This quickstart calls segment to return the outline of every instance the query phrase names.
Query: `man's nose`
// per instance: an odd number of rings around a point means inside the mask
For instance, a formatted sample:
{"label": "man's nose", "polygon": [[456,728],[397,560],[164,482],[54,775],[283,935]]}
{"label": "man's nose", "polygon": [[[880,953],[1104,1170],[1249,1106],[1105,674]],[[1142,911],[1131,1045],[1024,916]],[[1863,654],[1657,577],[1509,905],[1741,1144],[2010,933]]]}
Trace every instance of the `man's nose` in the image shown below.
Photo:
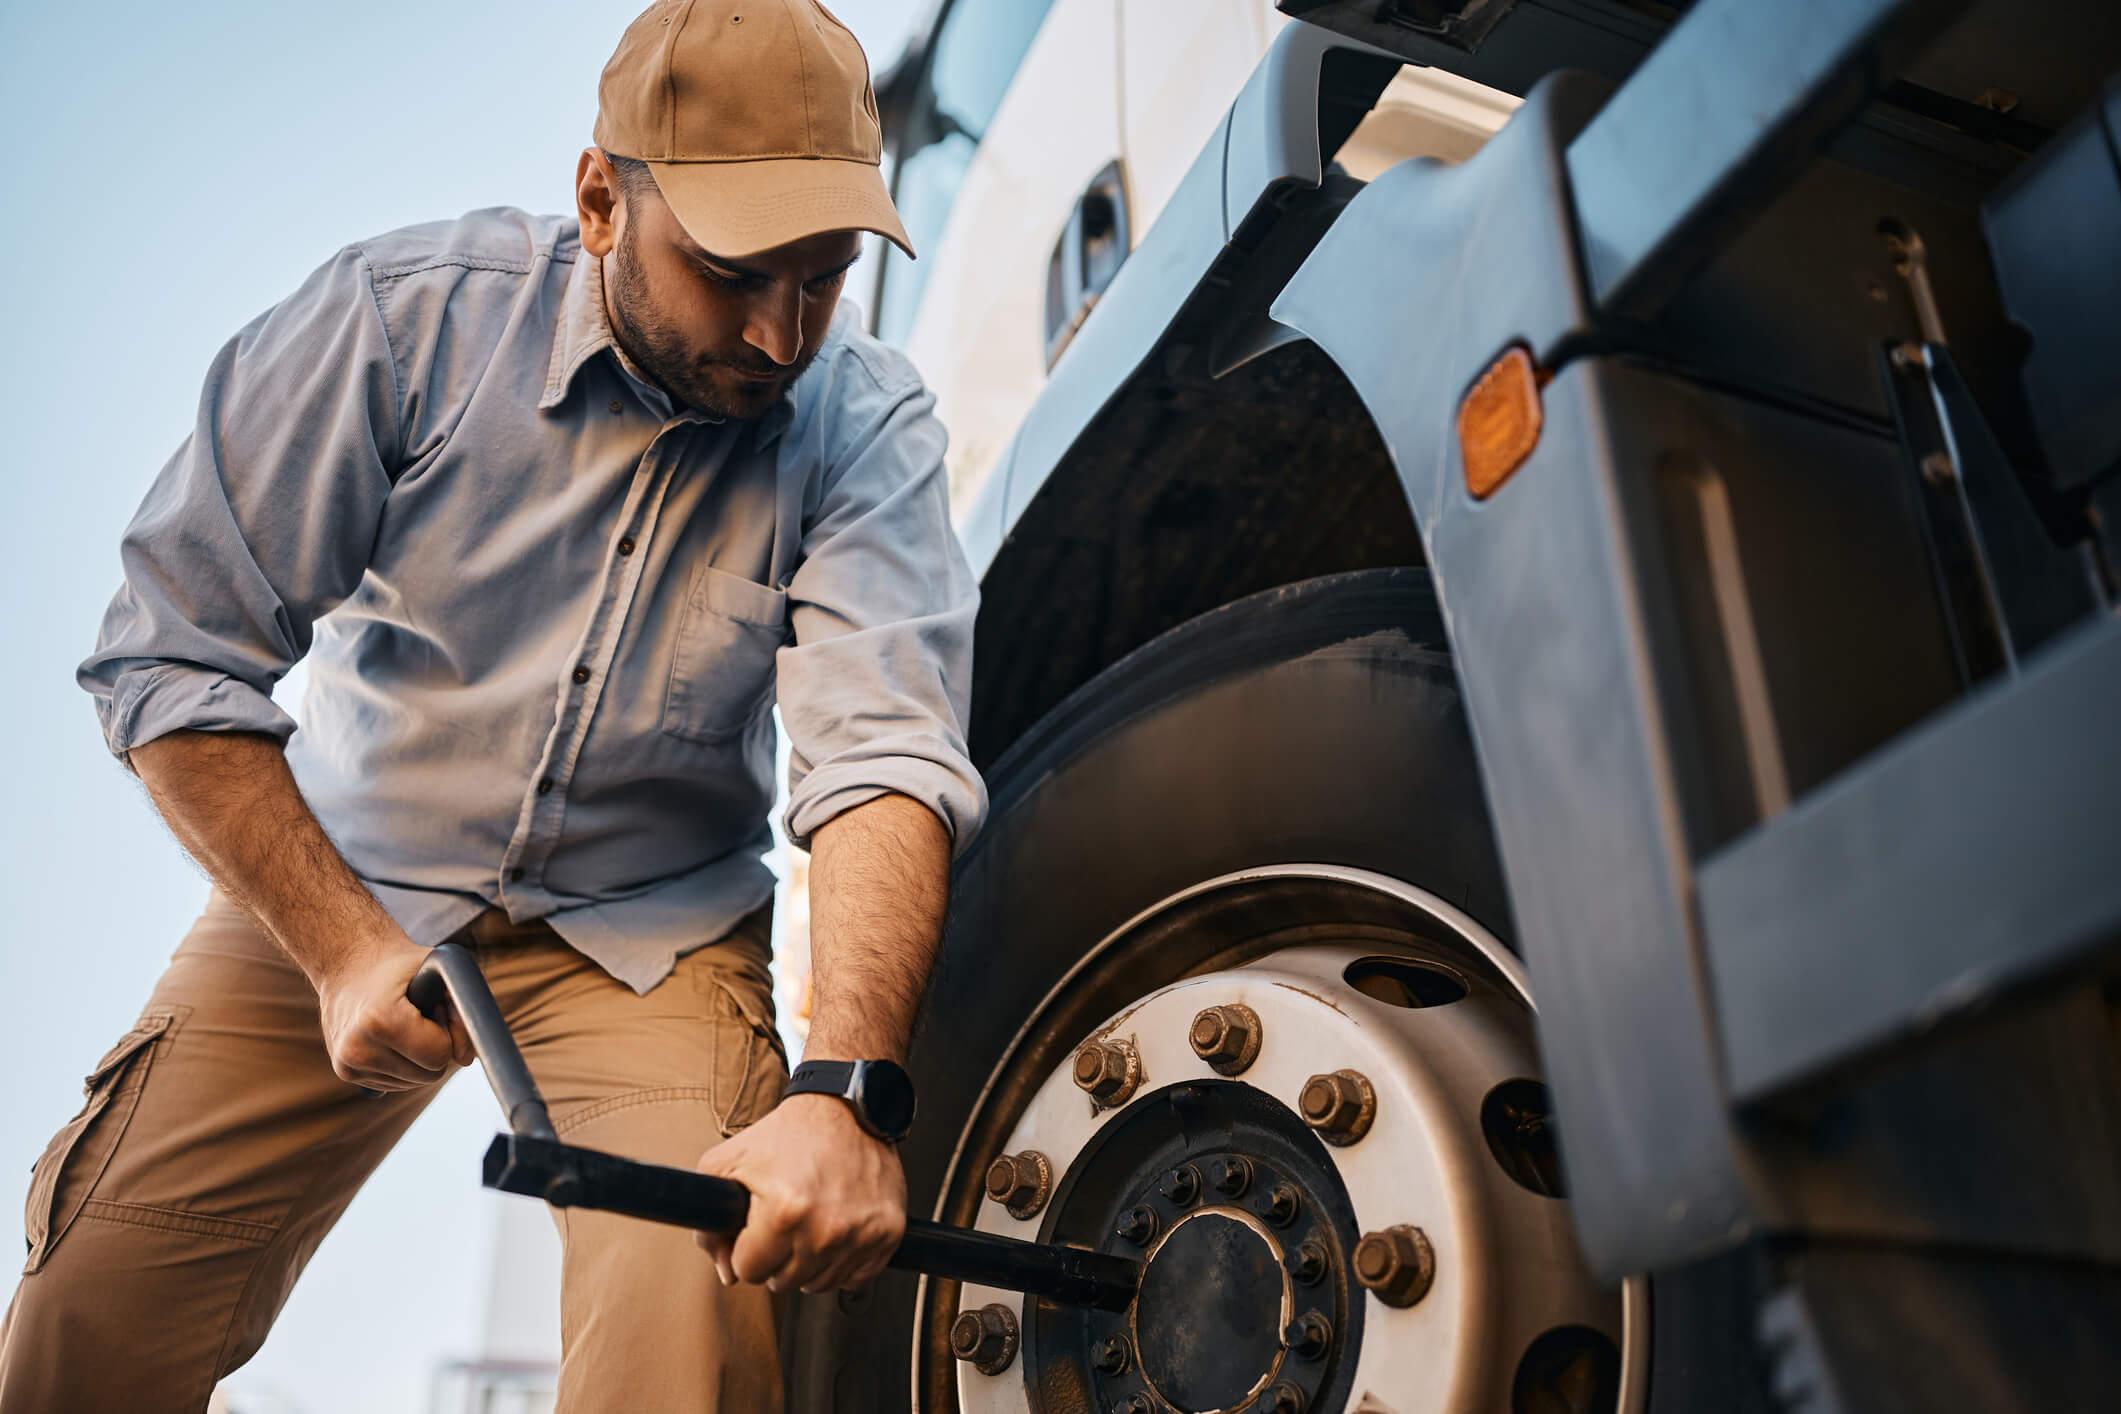
{"label": "man's nose", "polygon": [[746,332],[747,341],[767,355],[775,364],[785,367],[794,362],[800,350],[802,338],[801,312],[802,303],[800,286],[792,286],[784,290],[777,286],[754,302]]}

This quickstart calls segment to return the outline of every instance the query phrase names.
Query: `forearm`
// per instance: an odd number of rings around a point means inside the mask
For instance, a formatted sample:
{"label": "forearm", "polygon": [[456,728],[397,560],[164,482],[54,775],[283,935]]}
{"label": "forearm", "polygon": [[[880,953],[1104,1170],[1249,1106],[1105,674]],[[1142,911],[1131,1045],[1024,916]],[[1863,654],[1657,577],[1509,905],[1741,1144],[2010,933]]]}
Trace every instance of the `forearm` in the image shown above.
{"label": "forearm", "polygon": [[398,935],[397,926],[344,861],[301,796],[277,740],[250,733],[178,731],[132,750],[130,761],[174,835],[217,884],[266,929],[315,984],[345,963],[367,940]]}
{"label": "forearm", "polygon": [[811,870],[811,946],[814,990],[813,1017],[804,1056],[811,1059],[904,1059],[915,1016],[938,943],[947,899],[950,843],[946,829],[928,808],[906,796],[886,795],[835,817],[814,835]]}

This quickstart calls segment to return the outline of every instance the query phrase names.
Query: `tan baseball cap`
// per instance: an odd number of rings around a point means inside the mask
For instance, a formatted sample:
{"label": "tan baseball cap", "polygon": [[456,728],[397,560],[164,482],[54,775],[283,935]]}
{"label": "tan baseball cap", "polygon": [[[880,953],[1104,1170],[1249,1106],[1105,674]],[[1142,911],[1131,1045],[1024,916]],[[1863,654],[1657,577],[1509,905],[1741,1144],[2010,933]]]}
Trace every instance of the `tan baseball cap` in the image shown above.
{"label": "tan baseball cap", "polygon": [[739,258],[826,231],[867,230],[887,237],[912,257],[913,251],[881,177],[881,127],[864,52],[851,32],[815,0],[659,0],[630,24],[601,77],[594,140],[607,153],[646,161],[666,201],[690,237],[709,253]]}

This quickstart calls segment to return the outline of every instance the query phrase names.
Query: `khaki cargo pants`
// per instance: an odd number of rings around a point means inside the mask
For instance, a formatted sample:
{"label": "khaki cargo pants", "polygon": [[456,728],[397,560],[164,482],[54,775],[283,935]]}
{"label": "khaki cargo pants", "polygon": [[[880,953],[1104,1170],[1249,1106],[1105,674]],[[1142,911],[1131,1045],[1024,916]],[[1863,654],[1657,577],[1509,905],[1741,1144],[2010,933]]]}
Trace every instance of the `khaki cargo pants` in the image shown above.
{"label": "khaki cargo pants", "polygon": [[[437,1087],[371,1098],[331,1072],[309,983],[248,917],[216,891],[158,983],[138,1023],[95,1066],[83,1110],[56,1135],[34,1170],[26,1215],[29,1260],[0,1332],[0,1414],[202,1411],[216,1383],[256,1353],[309,1257],[376,1165],[431,1099]],[[458,936],[473,949],[566,1141],[688,1169],[708,1146],[768,1111],[780,1094],[786,1067],[771,1025],[770,906],[746,918],[726,939],[688,954],[645,998],[612,979],[541,924],[517,926],[489,911]],[[774,1411],[782,1404],[771,1298],[759,1287],[724,1288],[689,1232],[591,1211],[554,1211],[563,1242],[561,1411]],[[361,1311],[346,1311],[348,1332],[360,1329]]]}

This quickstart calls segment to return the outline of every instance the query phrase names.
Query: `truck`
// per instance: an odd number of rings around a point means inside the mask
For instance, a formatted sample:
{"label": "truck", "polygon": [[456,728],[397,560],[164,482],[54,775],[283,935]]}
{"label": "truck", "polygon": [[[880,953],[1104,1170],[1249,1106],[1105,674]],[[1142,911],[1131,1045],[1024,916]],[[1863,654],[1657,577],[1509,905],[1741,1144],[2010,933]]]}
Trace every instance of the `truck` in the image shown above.
{"label": "truck", "polygon": [[880,92],[898,202],[923,259],[886,258],[868,304],[874,328],[914,353],[950,426],[960,533],[983,581],[969,741],[992,794],[988,825],[955,866],[951,909],[911,1058],[921,1117],[903,1152],[912,1213],[1145,1261],[1134,1304],[1111,1312],[910,1276],[796,1303],[783,1338],[790,1407],[807,1411],[1496,1411],[2065,1411],[2121,1406],[2121,617],[2121,10],[2078,0],[943,0]]}

